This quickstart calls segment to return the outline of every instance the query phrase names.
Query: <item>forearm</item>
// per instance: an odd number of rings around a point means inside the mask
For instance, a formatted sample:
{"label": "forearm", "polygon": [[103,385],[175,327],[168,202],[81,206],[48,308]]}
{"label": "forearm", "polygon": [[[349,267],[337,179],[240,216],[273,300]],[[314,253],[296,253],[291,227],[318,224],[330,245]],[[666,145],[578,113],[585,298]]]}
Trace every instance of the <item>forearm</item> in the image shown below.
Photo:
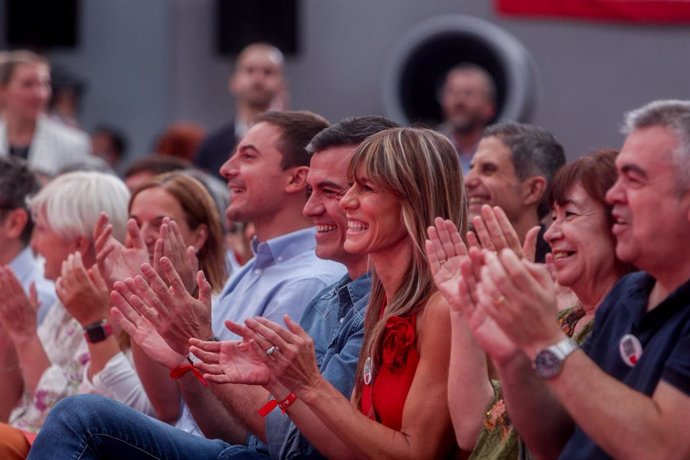
{"label": "forearm", "polygon": [[38,385],[44,372],[52,365],[37,335],[30,336],[15,342],[15,347],[21,368],[25,387],[29,391],[33,393]]}
{"label": "forearm", "polygon": [[[312,409],[298,398],[287,410],[286,414],[292,421],[299,431],[299,436],[303,436],[327,458],[351,458],[355,456],[348,446],[341,441],[317,416]],[[267,387],[276,400],[280,401],[285,399],[290,391],[272,378]],[[286,452],[270,452],[273,457],[282,456],[287,456]],[[271,427],[268,416],[265,428],[270,433]],[[293,456],[302,456],[302,451],[289,453]],[[266,443],[270,449],[272,445],[277,443],[271,443],[267,435]],[[281,444],[286,440],[281,440]]]}
{"label": "forearm", "polygon": [[112,357],[121,352],[116,339],[112,335],[102,341],[97,343],[87,342],[90,357],[90,361],[87,372],[87,376],[90,381],[93,381],[93,377],[104,369]]}
{"label": "forearm", "polygon": [[[601,370],[581,351],[577,351],[566,360],[561,374],[548,382],[554,393],[562,402],[574,419],[578,426],[590,436],[594,442],[614,458],[638,459],[659,458],[669,459],[686,458],[688,454],[687,427],[688,415],[681,404],[688,404],[688,396],[684,394],[662,381],[657,388],[653,398],[637,391],[611,377]],[[674,399],[663,407],[656,400],[663,400],[657,393],[664,393],[658,389],[665,385],[666,395],[672,393]],[[675,410],[681,413],[675,414],[664,413]],[[680,440],[685,445],[678,445]]]}
{"label": "forearm", "polygon": [[234,417],[228,411],[210,389],[202,385],[191,372],[178,380],[183,397],[201,431],[209,439],[218,438],[230,443],[243,445],[246,441],[247,431],[243,425]]}
{"label": "forearm", "polygon": [[234,443],[244,443],[248,431],[258,437],[264,442],[266,441],[265,425],[263,417],[257,411],[269,400],[270,395],[262,386],[234,384],[211,384],[211,389],[215,396],[226,409],[234,427],[233,434],[240,440],[233,440]]}
{"label": "forearm", "polygon": [[533,372],[529,358],[523,353],[519,353],[505,363],[495,363],[502,384],[502,388],[509,415],[520,436],[526,443],[530,451],[538,458],[543,459],[556,458],[571,435],[573,428],[572,420],[544,382]]}
{"label": "forearm", "polygon": [[175,423],[178,419],[180,415],[180,402],[182,397],[178,386],[176,382],[170,379],[169,374],[169,369],[149,358],[141,348],[133,342],[132,345],[132,354],[137,374],[152,406],[159,419],[167,423]]}
{"label": "forearm", "polygon": [[462,450],[471,451],[474,447],[482,427],[485,411],[493,395],[493,389],[489,380],[486,354],[476,343],[461,313],[451,312],[451,323],[452,327],[451,342],[451,354],[448,381],[448,403],[458,445]]}

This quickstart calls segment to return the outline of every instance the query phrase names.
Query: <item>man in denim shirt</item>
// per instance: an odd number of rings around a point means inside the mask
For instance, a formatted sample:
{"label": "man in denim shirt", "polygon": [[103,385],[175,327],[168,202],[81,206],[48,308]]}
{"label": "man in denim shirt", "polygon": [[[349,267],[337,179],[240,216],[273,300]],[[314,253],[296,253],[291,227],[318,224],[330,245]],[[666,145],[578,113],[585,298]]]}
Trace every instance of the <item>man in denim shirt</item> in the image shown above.
{"label": "man in denim shirt", "polygon": [[[86,397],[72,398],[54,409],[32,451],[32,458],[69,458],[70,452],[78,452],[98,458],[116,452],[126,458],[148,458],[152,455],[164,458],[222,458],[278,458],[310,458],[321,456],[299,432],[299,421],[293,423],[289,417],[274,410],[264,421],[255,410],[265,403],[269,395],[263,388],[229,385],[216,385],[216,387],[239,387],[227,392],[213,391],[238,423],[234,428],[218,427],[225,432],[234,434],[222,438],[234,443],[239,433],[252,433],[247,440],[248,446],[232,446],[221,440],[206,440],[187,434],[161,423],[154,424],[144,416],[104,399]],[[316,227],[316,252],[319,257],[340,262],[347,267],[348,275],[316,296],[307,307],[300,325],[313,337],[320,370],[327,379],[345,395],[349,395],[353,388],[359,353],[363,338],[363,325],[370,284],[366,257],[346,253],[343,248],[347,224],[344,212],[339,205],[340,198],[348,188],[347,167],[357,145],[370,135],[387,128],[394,127],[394,123],[379,117],[362,117],[344,120],[316,135],[308,148],[312,155],[308,179],[311,195],[304,208],[304,215],[312,218]],[[239,412],[231,410],[238,404],[255,408]],[[239,390],[244,398],[236,398]]]}

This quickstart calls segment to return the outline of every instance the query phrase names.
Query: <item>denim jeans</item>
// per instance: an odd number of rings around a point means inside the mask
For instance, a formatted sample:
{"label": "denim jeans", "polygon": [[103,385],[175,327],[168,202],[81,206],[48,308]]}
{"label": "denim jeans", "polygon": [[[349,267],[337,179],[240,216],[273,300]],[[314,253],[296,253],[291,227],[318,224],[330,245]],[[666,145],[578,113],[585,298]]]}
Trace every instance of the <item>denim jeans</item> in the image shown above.
{"label": "denim jeans", "polygon": [[95,395],[79,395],[63,399],[53,408],[31,449],[29,459],[154,459],[217,459],[222,452],[222,458],[242,458],[242,454],[233,457],[232,452],[247,449],[240,446],[231,446],[222,440],[210,440],[186,433],[169,425],[142,414],[124,405],[104,397]]}

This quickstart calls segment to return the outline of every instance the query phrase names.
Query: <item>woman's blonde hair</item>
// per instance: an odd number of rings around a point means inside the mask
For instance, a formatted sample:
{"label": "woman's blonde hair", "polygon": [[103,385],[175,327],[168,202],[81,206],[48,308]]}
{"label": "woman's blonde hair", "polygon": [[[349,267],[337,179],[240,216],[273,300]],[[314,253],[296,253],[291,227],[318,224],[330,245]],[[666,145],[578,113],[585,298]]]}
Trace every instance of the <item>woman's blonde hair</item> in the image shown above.
{"label": "woman's blonde hair", "polygon": [[437,216],[452,220],[463,236],[467,230],[467,206],[461,168],[456,150],[447,138],[429,129],[415,128],[394,128],[373,135],[360,145],[350,163],[348,173],[350,180],[355,180],[364,173],[368,180],[391,191],[401,204],[401,223],[409,233],[412,249],[412,259],[400,289],[387,302],[386,310],[381,312],[385,298],[384,288],[374,271],[372,275],[372,289],[365,321],[365,336],[360,355],[355,388],[355,400],[358,405],[361,393],[363,365],[367,357],[371,357],[374,370],[381,359],[381,346],[387,320],[393,316],[407,316],[418,313],[424,306],[435,289],[433,280],[424,249],[427,229]]}
{"label": "woman's blonde hair", "polygon": [[172,172],[152,177],[133,193],[129,203],[130,210],[136,196],[143,190],[154,188],[161,188],[175,198],[182,208],[187,226],[193,231],[204,224],[207,228],[207,240],[199,250],[197,255],[199,262],[200,268],[204,273],[214,292],[218,292],[224,284],[227,277],[227,265],[223,241],[223,237],[218,209],[209,193],[199,180],[183,172]]}

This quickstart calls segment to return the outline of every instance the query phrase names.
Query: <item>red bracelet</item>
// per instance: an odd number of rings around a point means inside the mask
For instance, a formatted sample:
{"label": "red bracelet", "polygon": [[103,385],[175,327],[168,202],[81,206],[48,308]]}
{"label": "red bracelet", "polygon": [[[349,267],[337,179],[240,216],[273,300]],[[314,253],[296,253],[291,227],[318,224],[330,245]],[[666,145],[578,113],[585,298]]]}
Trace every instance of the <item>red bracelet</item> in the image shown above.
{"label": "red bracelet", "polygon": [[270,413],[275,407],[279,407],[281,409],[282,413],[286,413],[287,409],[297,400],[297,398],[294,393],[290,393],[284,400],[278,402],[274,399],[270,400],[263,406],[258,411],[261,416],[264,417]]}
{"label": "red bracelet", "polygon": [[202,373],[191,364],[182,364],[171,370],[169,375],[171,379],[178,379],[190,372],[194,375],[197,380],[205,386],[209,386],[208,382],[204,378]]}

